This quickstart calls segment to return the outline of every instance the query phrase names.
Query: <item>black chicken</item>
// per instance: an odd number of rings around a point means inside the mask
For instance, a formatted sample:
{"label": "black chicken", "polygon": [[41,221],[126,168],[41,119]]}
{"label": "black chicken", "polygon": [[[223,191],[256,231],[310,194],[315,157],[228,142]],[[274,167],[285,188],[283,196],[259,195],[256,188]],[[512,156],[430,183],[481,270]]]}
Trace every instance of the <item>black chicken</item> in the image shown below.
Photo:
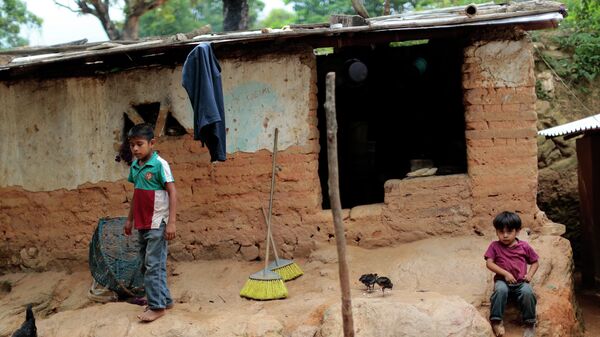
{"label": "black chicken", "polygon": [[386,288],[391,290],[393,288],[393,284],[389,278],[388,277],[384,277],[382,276],[383,277],[379,277],[376,279],[376,283],[381,287],[383,294],[384,297],[385,293],[386,292],[384,292]]}
{"label": "black chicken", "polygon": [[31,304],[28,304],[26,311],[26,318],[19,329],[15,331],[12,335],[12,337],[37,337],[37,329],[35,324],[35,320]]}
{"label": "black chicken", "polygon": [[367,292],[368,290],[369,292],[373,290],[377,279],[377,274],[364,274],[360,276],[359,281],[363,283],[367,288]]}

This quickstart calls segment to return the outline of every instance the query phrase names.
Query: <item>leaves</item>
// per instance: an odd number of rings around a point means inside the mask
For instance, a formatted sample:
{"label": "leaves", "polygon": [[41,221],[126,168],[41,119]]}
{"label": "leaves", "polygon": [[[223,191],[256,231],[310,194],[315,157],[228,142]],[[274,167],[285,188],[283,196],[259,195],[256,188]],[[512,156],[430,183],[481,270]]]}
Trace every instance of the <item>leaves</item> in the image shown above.
{"label": "leaves", "polygon": [[23,24],[33,28],[41,26],[42,19],[27,10],[25,3],[21,0],[0,0],[0,49],[9,48],[26,45],[28,41],[19,35]]}
{"label": "leaves", "polygon": [[[190,0],[171,0],[163,6],[144,14],[140,19],[140,37],[166,35],[170,35],[189,32],[206,24],[213,26],[215,20],[199,20],[195,8],[191,7]],[[220,19],[216,18],[217,22]],[[214,3],[219,3],[215,1]]]}
{"label": "leaves", "polygon": [[572,54],[571,58],[558,60],[554,59],[548,60],[556,70],[559,75],[575,83],[583,81],[592,82],[600,73],[600,3],[596,0],[567,0],[566,4],[569,11],[569,14],[561,28],[566,34],[562,34],[554,39],[561,48]]}
{"label": "leaves", "polygon": [[271,11],[265,19],[259,23],[260,28],[261,27],[275,28],[279,29],[286,25],[288,25],[297,22],[297,17],[295,13],[286,10],[281,8],[276,8]]}
{"label": "leaves", "polygon": [[[285,4],[292,4],[297,16],[296,23],[314,23],[329,22],[329,16],[332,14],[347,14],[349,15],[356,14],[351,4],[351,0],[284,0]],[[467,4],[489,2],[489,0],[390,0],[391,14],[398,14],[407,11],[418,9],[438,8],[442,7],[462,5]],[[364,0],[364,6],[370,16],[379,16],[384,14],[384,0],[377,1],[373,0]]]}
{"label": "leaves", "polygon": [[[219,32],[223,30],[223,4],[222,0],[169,0],[165,5],[148,12],[141,17],[140,22],[140,37],[150,36],[169,35],[180,33],[186,33],[203,26],[210,25],[213,31]],[[259,13],[264,7],[264,3],[260,0],[249,0],[249,25],[253,26],[257,19]]]}

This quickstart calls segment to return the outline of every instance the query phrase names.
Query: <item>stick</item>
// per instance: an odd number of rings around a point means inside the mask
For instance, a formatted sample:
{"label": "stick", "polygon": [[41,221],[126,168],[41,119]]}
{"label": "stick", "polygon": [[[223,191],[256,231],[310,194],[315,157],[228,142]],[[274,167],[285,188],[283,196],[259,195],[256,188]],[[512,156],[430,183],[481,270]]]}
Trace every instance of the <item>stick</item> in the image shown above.
{"label": "stick", "polygon": [[271,228],[270,224],[272,209],[273,195],[274,191],[275,177],[275,168],[277,148],[278,133],[278,129],[275,127],[274,138],[274,144],[272,158],[272,169],[271,186],[269,202],[269,210],[267,226],[266,252],[265,265],[265,272],[268,268],[269,254],[269,249],[270,247],[269,242],[271,235]]}
{"label": "stick", "polygon": [[350,290],[348,268],[346,257],[346,252],[345,231],[342,219],[342,211],[339,190],[338,158],[337,155],[337,126],[335,100],[335,73],[331,72],[327,74],[326,83],[326,98],[325,107],[327,123],[327,142],[328,164],[328,181],[330,202],[334,220],[335,234],[337,248],[339,272],[342,296],[342,313],[344,337],[354,337],[353,321]]}
{"label": "stick", "polygon": [[[272,231],[270,237],[271,243],[275,257],[276,264],[279,265],[278,261],[279,261],[276,245],[272,236]],[[268,217],[264,208],[264,207],[261,206],[261,208],[264,220],[267,226],[270,226],[270,217]]]}

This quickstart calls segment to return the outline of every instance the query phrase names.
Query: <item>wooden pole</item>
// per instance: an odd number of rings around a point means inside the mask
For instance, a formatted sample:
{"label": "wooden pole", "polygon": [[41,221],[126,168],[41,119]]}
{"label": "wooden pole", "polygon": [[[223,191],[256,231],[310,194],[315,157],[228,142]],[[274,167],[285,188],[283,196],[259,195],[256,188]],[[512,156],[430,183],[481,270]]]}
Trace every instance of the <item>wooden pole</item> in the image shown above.
{"label": "wooden pole", "polygon": [[327,142],[328,164],[328,180],[330,204],[333,215],[338,258],[339,275],[341,288],[342,306],[342,313],[344,337],[354,337],[353,321],[350,289],[348,267],[346,256],[346,245],[344,225],[342,219],[342,211],[339,190],[338,158],[337,155],[337,126],[335,100],[335,73],[329,72],[326,78],[326,97],[325,106],[327,125]]}

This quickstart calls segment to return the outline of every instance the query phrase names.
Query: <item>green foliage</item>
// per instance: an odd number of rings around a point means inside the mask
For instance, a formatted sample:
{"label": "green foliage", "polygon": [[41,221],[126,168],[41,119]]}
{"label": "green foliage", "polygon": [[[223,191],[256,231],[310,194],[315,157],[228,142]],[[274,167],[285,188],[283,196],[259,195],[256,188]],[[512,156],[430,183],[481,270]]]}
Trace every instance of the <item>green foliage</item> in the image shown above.
{"label": "green foliage", "polygon": [[[313,23],[328,22],[331,14],[356,14],[351,4],[351,0],[283,0],[287,4],[292,4],[297,16],[297,23]],[[417,9],[427,9],[487,2],[491,0],[391,0],[390,3],[391,14],[396,14]],[[384,9],[384,0],[377,1],[373,0],[365,0],[364,5],[371,17],[383,15]]]}
{"label": "green foliage", "polygon": [[318,56],[321,56],[330,54],[334,53],[334,48],[332,47],[324,47],[320,48],[317,48],[313,50],[313,53]]}
{"label": "green foliage", "polygon": [[261,0],[248,0],[249,10],[248,28],[256,28],[259,13],[264,9],[265,5],[263,1]]}
{"label": "green foliage", "polygon": [[[163,35],[171,35],[179,33],[186,33],[205,25],[210,25],[213,32],[219,32],[223,31],[223,2],[220,0],[169,0],[166,4],[143,15],[140,20],[140,37]],[[262,0],[249,0],[249,28],[255,25],[259,13],[264,7]]]}
{"label": "green foliage", "polygon": [[[415,9],[426,9],[441,8],[464,5],[475,4],[488,3],[492,1],[488,0],[415,0],[410,2],[412,2]],[[507,0],[500,2],[509,2]]]}
{"label": "green foliage", "polygon": [[577,82],[584,79],[590,82],[600,73],[600,36],[598,32],[581,32],[575,32],[570,35],[560,38],[559,41],[561,47],[573,53],[572,59],[566,59],[554,61],[560,65],[559,69],[564,69],[563,75],[573,81]]}
{"label": "green foliage", "polygon": [[600,74],[600,3],[596,0],[569,0],[565,2],[570,13],[561,29],[566,33],[556,38],[561,48],[572,54],[572,58],[559,60],[553,59],[548,60],[551,65],[557,70],[558,74],[574,82],[580,82],[584,80],[591,82]]}
{"label": "green foliage", "polygon": [[600,31],[600,3],[596,0],[567,0],[563,1],[567,7],[567,9],[569,14],[565,20],[565,26],[569,28],[576,28],[577,30]]}
{"label": "green foliage", "polygon": [[426,44],[430,41],[426,39],[421,39],[423,40],[412,40],[404,41],[392,42],[388,45],[391,47],[403,47],[419,45],[424,44]]}
{"label": "green foliage", "polygon": [[26,45],[28,41],[19,35],[23,24],[33,28],[40,27],[43,20],[27,10],[25,3],[21,0],[0,0],[0,49]]}
{"label": "green foliage", "polygon": [[296,22],[297,18],[295,13],[286,10],[281,8],[275,8],[269,13],[265,19],[258,23],[258,27],[279,28]]}
{"label": "green foliage", "polygon": [[[329,18],[331,14],[348,14],[346,15],[356,14],[351,4],[351,0],[283,0],[287,4],[292,4],[297,16],[297,23],[314,23],[329,22]],[[396,13],[402,12],[407,8],[413,8],[419,0],[391,0],[390,4],[391,12]],[[379,16],[383,14],[384,6],[384,1],[365,1],[364,5],[370,16]]]}
{"label": "green foliage", "polygon": [[[189,32],[202,26],[202,22],[198,21],[194,12],[195,8],[191,6],[190,0],[170,0],[164,5],[156,9],[146,13],[140,18],[140,37],[167,35],[173,35],[179,33],[184,33]],[[218,22],[218,17],[213,20],[206,20],[206,24],[211,24],[212,27],[215,21]]]}
{"label": "green foliage", "polygon": [[350,1],[322,0],[284,0],[284,4],[292,4],[297,16],[297,20],[296,23],[313,23],[328,22],[330,14],[349,14],[353,13]]}

